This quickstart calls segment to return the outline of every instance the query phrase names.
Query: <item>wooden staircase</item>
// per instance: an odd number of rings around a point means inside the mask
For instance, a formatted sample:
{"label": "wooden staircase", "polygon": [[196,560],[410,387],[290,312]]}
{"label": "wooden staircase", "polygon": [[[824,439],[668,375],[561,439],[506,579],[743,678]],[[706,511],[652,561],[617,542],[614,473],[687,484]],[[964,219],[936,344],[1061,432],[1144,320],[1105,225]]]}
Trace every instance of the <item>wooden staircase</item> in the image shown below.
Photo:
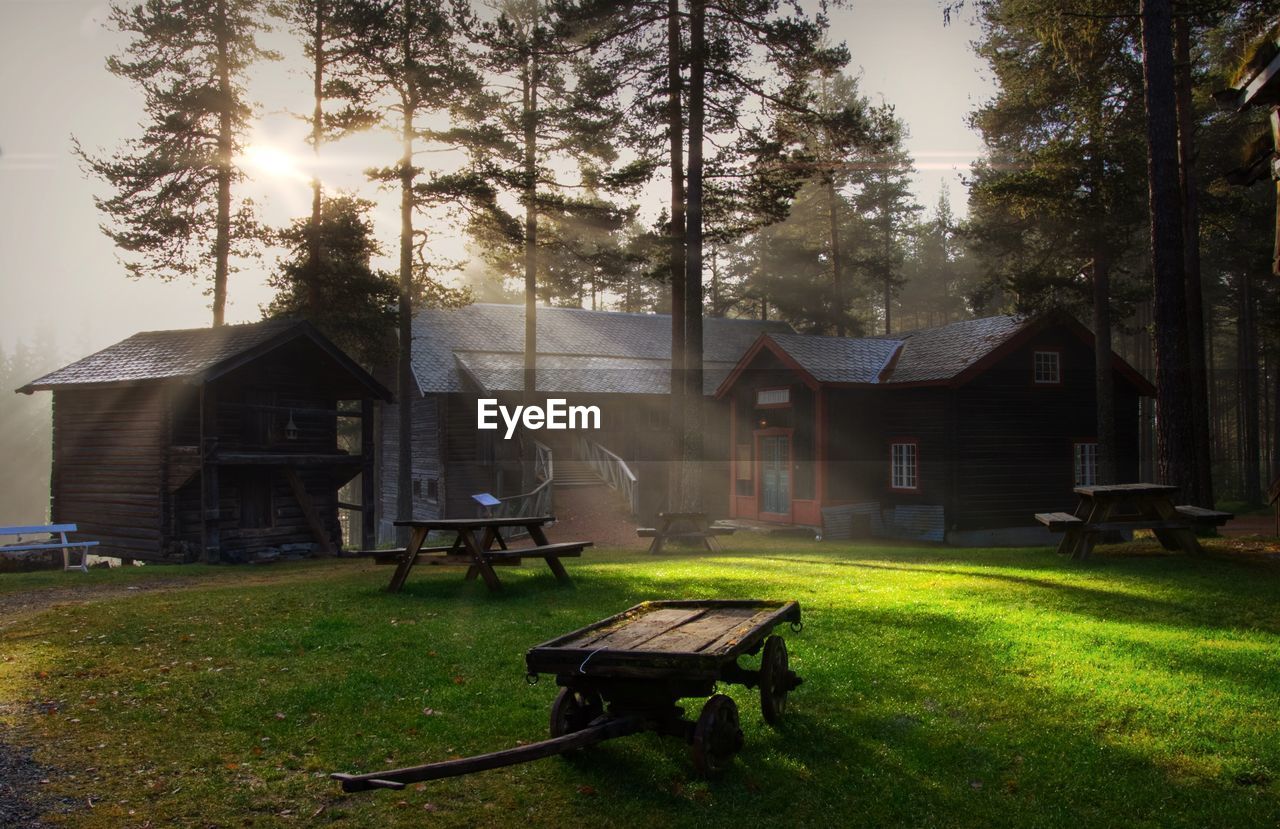
{"label": "wooden staircase", "polygon": [[559,488],[600,486],[605,483],[588,462],[558,455],[555,458],[554,487]]}

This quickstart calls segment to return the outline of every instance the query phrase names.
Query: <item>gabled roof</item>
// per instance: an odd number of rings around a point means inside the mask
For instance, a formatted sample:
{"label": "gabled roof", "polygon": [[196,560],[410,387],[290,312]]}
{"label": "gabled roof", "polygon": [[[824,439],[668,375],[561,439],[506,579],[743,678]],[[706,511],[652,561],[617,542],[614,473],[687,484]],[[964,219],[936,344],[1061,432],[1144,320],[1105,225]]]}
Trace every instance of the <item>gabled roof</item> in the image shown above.
{"label": "gabled roof", "polygon": [[208,382],[299,337],[308,339],[330,356],[375,397],[391,400],[391,393],[306,321],[293,319],[274,319],[260,322],[207,328],[142,332],[54,371],[18,389],[20,393],[76,387],[93,387],[127,385],[161,381],[184,381],[198,384]]}
{"label": "gabled roof", "polygon": [[[1055,311],[1035,316],[1000,315],[879,337],[845,338],[763,334],[715,392],[723,396],[760,351],[767,350],[802,376],[809,385],[872,385],[881,386],[940,385],[959,386],[968,382],[1036,333],[1051,325],[1062,325],[1092,348],[1093,333],[1068,313]],[[1154,395],[1154,387],[1117,354],[1113,359],[1114,367],[1143,394]]]}
{"label": "gabled roof", "polygon": [[890,383],[921,383],[953,380],[988,354],[1024,330],[1032,320],[1028,317],[1002,315],[957,322],[942,326],[894,334],[887,338],[901,344],[901,351],[884,381]]}
{"label": "gabled roof", "polygon": [[891,339],[850,338],[770,333],[768,338],[778,346],[813,379],[820,383],[876,383],[900,349],[901,343]]}
{"label": "gabled roof", "polygon": [[[596,311],[577,308],[538,307],[537,312],[539,389],[567,393],[665,394],[669,391],[670,315]],[[455,309],[424,309],[413,320],[412,368],[422,394],[470,391],[466,378],[490,392],[523,390],[524,306],[479,303]],[[791,327],[784,322],[737,319],[710,318],[704,319],[704,361],[707,393],[711,393],[744,352],[764,332],[791,333]]]}

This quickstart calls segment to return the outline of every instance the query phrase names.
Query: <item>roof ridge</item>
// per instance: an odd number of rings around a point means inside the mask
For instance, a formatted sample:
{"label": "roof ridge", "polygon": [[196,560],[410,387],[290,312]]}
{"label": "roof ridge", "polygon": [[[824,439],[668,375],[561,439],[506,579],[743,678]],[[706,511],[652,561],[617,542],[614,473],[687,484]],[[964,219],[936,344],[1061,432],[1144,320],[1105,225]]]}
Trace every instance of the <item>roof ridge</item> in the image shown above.
{"label": "roof ridge", "polygon": [[934,326],[928,326],[880,335],[871,335],[875,339],[891,339],[914,336],[925,333],[938,331],[958,325],[977,323],[1000,319],[1006,319],[1024,321],[1032,319],[1035,315],[1021,314],[1016,313],[1012,314],[996,314],[959,320]]}
{"label": "roof ridge", "polygon": [[[246,322],[226,323],[220,326],[199,326],[187,328],[171,329],[155,329],[136,332],[111,345],[117,345],[135,337],[156,334],[191,334],[199,332],[211,332],[239,328],[258,327],[273,324],[301,324],[307,322],[303,317],[276,317]],[[113,346],[109,345],[100,351]]]}

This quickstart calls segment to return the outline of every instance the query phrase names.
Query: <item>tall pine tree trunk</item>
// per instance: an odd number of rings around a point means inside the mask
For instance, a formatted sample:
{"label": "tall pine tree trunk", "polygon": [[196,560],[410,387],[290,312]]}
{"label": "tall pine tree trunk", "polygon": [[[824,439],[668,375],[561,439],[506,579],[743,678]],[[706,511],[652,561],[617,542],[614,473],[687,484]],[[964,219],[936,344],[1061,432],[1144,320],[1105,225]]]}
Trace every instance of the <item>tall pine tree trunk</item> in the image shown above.
{"label": "tall pine tree trunk", "polygon": [[[412,434],[413,400],[417,394],[411,362],[412,343],[413,186],[415,178],[413,164],[414,133],[413,124],[416,108],[415,91],[407,88],[402,91],[402,155],[400,169],[401,200],[400,205],[401,228],[399,249],[398,344],[397,398],[398,410],[397,507],[400,520],[413,519],[412,464],[413,455]],[[404,31],[402,35],[405,63],[409,64],[411,53],[410,41],[412,26],[411,3],[406,7]],[[398,543],[408,543],[407,528],[398,528]]]}
{"label": "tall pine tree trunk", "polygon": [[685,317],[685,376],[686,414],[683,426],[685,434],[682,483],[682,501],[685,511],[698,512],[702,511],[703,411],[703,215],[702,211],[705,61],[705,0],[690,0],[690,47],[688,179],[686,225]]}
{"label": "tall pine tree trunk", "polygon": [[1104,485],[1116,483],[1117,454],[1115,416],[1114,376],[1112,361],[1112,330],[1110,306],[1110,264],[1107,253],[1100,244],[1095,246],[1092,269],[1093,311],[1092,321],[1095,339],[1095,385],[1097,432],[1096,483]]}
{"label": "tall pine tree trunk", "polygon": [[1170,0],[1141,0],[1143,60],[1148,142],[1148,163],[1152,265],[1154,281],[1154,308],[1158,433],[1157,468],[1162,482],[1178,487],[1184,495],[1195,491],[1198,479],[1195,468],[1189,365],[1183,235],[1178,180],[1177,126],[1173,74]]}
{"label": "tall pine tree trunk", "polygon": [[1261,464],[1258,377],[1258,351],[1256,333],[1256,310],[1251,276],[1246,272],[1241,277],[1239,296],[1238,361],[1240,374],[1239,403],[1241,410],[1241,437],[1240,441],[1243,491],[1244,500],[1251,504],[1261,504]]}
{"label": "tall pine tree trunk", "polygon": [[828,206],[828,232],[832,271],[832,289],[836,336],[843,337],[846,333],[845,319],[846,305],[842,255],[839,233],[838,198],[833,177],[829,176],[825,184]]}
{"label": "tall pine tree trunk", "polygon": [[219,89],[219,123],[217,139],[217,200],[215,226],[215,271],[213,291],[213,327],[224,325],[229,265],[231,222],[231,186],[233,174],[233,110],[235,103],[230,74],[230,34],[225,0],[218,0],[216,7],[217,70]]}
{"label": "tall pine tree trunk", "polygon": [[1280,477],[1280,354],[1273,353],[1271,362],[1276,368],[1277,373],[1272,382],[1271,423],[1272,445],[1272,452],[1268,477],[1268,485]]}
{"label": "tall pine tree trunk", "polygon": [[680,7],[679,0],[668,0],[668,121],[671,189],[670,208],[670,238],[671,354],[670,411],[671,457],[668,466],[668,509],[679,512],[683,499],[681,492],[684,443],[685,292],[685,198],[684,187],[682,83],[681,76]]}
{"label": "tall pine tree trunk", "polygon": [[884,313],[885,335],[891,334],[892,314],[891,310],[892,300],[893,276],[891,267],[893,222],[891,213],[886,206],[885,214],[882,219],[883,225],[884,262],[885,271],[884,276]]}
{"label": "tall pine tree trunk", "polygon": [[[524,263],[525,321],[524,364],[524,399],[531,405],[536,397],[537,381],[536,361],[537,347],[536,293],[537,271],[537,180],[538,58],[531,43],[523,74],[524,182],[525,216]],[[531,40],[536,37],[537,10],[535,5]]]}
{"label": "tall pine tree trunk", "polygon": [[[308,238],[308,258],[305,300],[306,316],[314,318],[320,310],[322,299],[320,283],[321,263],[322,182],[316,174],[312,179],[312,208]],[[313,33],[313,89],[314,105],[312,119],[311,141],[314,157],[318,160],[324,136],[323,109],[323,80],[325,68],[324,33],[325,7],[324,0],[316,0],[314,8]]]}
{"label": "tall pine tree trunk", "polygon": [[1192,417],[1197,485],[1195,492],[1184,493],[1188,502],[1208,508],[1214,506],[1211,460],[1211,435],[1209,423],[1208,384],[1205,350],[1203,296],[1200,262],[1198,199],[1196,171],[1195,122],[1192,99],[1192,62],[1190,48],[1190,21],[1184,13],[1176,18],[1173,25],[1177,117],[1178,121],[1180,189],[1182,198],[1188,343]]}

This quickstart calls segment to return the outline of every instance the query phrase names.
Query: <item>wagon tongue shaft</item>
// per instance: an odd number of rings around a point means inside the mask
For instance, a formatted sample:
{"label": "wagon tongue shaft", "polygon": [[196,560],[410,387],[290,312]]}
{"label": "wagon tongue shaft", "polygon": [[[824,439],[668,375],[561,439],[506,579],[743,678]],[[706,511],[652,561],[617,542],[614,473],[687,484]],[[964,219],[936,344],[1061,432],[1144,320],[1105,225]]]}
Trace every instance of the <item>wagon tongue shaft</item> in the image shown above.
{"label": "wagon tongue shaft", "polygon": [[570,734],[526,745],[487,754],[417,766],[358,775],[341,773],[332,773],[331,778],[341,782],[343,790],[347,792],[365,791],[377,788],[402,789],[407,784],[468,774],[541,759],[647,730],[650,726],[644,717],[626,716],[607,719]]}

